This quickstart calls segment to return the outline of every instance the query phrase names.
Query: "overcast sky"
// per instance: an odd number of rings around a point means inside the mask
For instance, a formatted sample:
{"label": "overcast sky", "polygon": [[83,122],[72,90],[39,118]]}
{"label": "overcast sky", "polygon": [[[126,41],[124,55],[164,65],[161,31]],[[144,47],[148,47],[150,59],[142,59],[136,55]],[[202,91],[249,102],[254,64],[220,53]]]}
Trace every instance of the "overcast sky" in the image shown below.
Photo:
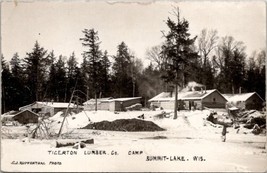
{"label": "overcast sky", "polygon": [[168,30],[164,22],[168,16],[172,17],[169,12],[172,11],[172,6],[179,6],[182,17],[189,21],[190,32],[192,37],[198,35],[203,28],[212,29],[217,29],[220,36],[232,35],[238,41],[243,41],[247,47],[246,52],[250,55],[252,51],[266,48],[266,9],[264,1],[229,2],[217,1],[213,2],[205,1],[184,1],[175,3],[170,1],[158,1],[149,4],[131,3],[108,3],[103,1],[99,2],[72,1],[64,2],[44,2],[19,3],[9,2],[3,2],[1,8],[2,52],[6,60],[10,60],[15,52],[19,53],[20,58],[26,57],[26,52],[31,52],[36,40],[46,49],[49,51],[53,50],[57,56],[61,54],[69,57],[73,50],[78,58],[81,62],[81,54],[84,49],[79,38],[83,37],[82,30],[85,28],[89,29],[93,28],[98,31],[101,43],[100,48],[108,51],[110,55],[115,55],[118,44],[124,41],[137,57],[144,59],[146,49],[159,44],[163,41],[161,30]]}

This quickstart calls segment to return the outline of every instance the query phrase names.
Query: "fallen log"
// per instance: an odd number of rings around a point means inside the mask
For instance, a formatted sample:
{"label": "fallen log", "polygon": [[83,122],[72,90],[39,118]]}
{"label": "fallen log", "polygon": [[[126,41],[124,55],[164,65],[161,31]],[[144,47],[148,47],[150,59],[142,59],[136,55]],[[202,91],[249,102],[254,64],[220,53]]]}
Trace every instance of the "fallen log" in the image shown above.
{"label": "fallen log", "polygon": [[64,147],[69,146],[74,146],[78,143],[90,144],[94,144],[94,139],[88,139],[86,140],[62,140],[56,141],[56,148]]}

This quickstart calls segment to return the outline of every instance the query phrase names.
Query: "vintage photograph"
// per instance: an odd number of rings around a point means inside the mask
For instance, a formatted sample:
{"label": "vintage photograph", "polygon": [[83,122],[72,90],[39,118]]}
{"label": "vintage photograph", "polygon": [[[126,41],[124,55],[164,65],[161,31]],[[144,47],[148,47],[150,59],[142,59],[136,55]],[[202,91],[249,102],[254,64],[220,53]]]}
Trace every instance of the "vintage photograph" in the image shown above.
{"label": "vintage photograph", "polygon": [[1,171],[12,172],[195,172],[267,172],[266,103],[266,1],[136,1],[26,1],[1,0]]}

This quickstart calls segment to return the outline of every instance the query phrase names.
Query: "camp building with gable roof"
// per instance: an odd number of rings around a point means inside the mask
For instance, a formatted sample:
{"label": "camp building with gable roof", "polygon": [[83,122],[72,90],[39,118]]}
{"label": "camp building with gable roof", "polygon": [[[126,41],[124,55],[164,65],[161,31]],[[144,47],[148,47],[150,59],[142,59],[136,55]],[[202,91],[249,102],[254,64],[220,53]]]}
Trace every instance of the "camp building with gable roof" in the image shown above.
{"label": "camp building with gable roof", "polygon": [[[181,109],[189,109],[189,110],[193,109],[197,109],[201,110],[205,108],[205,107],[210,108],[225,108],[226,103],[227,101],[225,97],[216,89],[211,89],[213,90],[190,91],[180,92],[178,94],[178,108]],[[164,109],[174,109],[174,105],[175,97],[173,92],[163,92],[158,95],[154,97],[149,100],[150,104],[150,105],[163,108]]]}

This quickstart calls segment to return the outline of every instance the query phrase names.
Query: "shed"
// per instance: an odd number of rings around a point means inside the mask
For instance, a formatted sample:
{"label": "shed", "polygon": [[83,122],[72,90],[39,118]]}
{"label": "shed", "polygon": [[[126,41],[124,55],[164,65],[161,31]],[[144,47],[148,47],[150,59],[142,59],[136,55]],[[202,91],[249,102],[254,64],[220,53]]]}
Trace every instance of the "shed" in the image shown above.
{"label": "shed", "polygon": [[[216,89],[211,90],[191,91],[178,92],[178,108],[181,109],[190,109],[188,110],[194,109],[198,109],[202,110],[204,107],[211,108],[225,108],[225,105],[227,101],[225,97]],[[175,95],[170,92],[163,92],[153,98],[149,100],[150,104],[158,107],[162,107],[164,109],[174,109],[174,103],[175,97],[173,96]]]}
{"label": "shed", "polygon": [[229,103],[235,106],[240,109],[244,109],[249,110],[253,109],[258,110],[262,110],[264,101],[256,92],[252,92],[250,93],[231,94],[223,94],[226,99],[227,99]]}
{"label": "shed", "polygon": [[77,105],[76,105],[72,103],[71,102],[70,107],[69,104],[70,103],[58,102],[40,102],[38,101],[33,103],[19,108],[20,111],[27,110],[29,110],[33,112],[41,114],[46,115],[52,116],[58,112],[61,111],[67,110],[68,106],[69,106],[69,109],[72,110],[77,108]]}
{"label": "shed", "polygon": [[4,116],[4,120],[5,119],[8,121],[17,121],[21,124],[36,123],[38,123],[38,120],[39,116],[35,113],[29,110],[24,110],[22,111],[21,111],[13,115]]}

